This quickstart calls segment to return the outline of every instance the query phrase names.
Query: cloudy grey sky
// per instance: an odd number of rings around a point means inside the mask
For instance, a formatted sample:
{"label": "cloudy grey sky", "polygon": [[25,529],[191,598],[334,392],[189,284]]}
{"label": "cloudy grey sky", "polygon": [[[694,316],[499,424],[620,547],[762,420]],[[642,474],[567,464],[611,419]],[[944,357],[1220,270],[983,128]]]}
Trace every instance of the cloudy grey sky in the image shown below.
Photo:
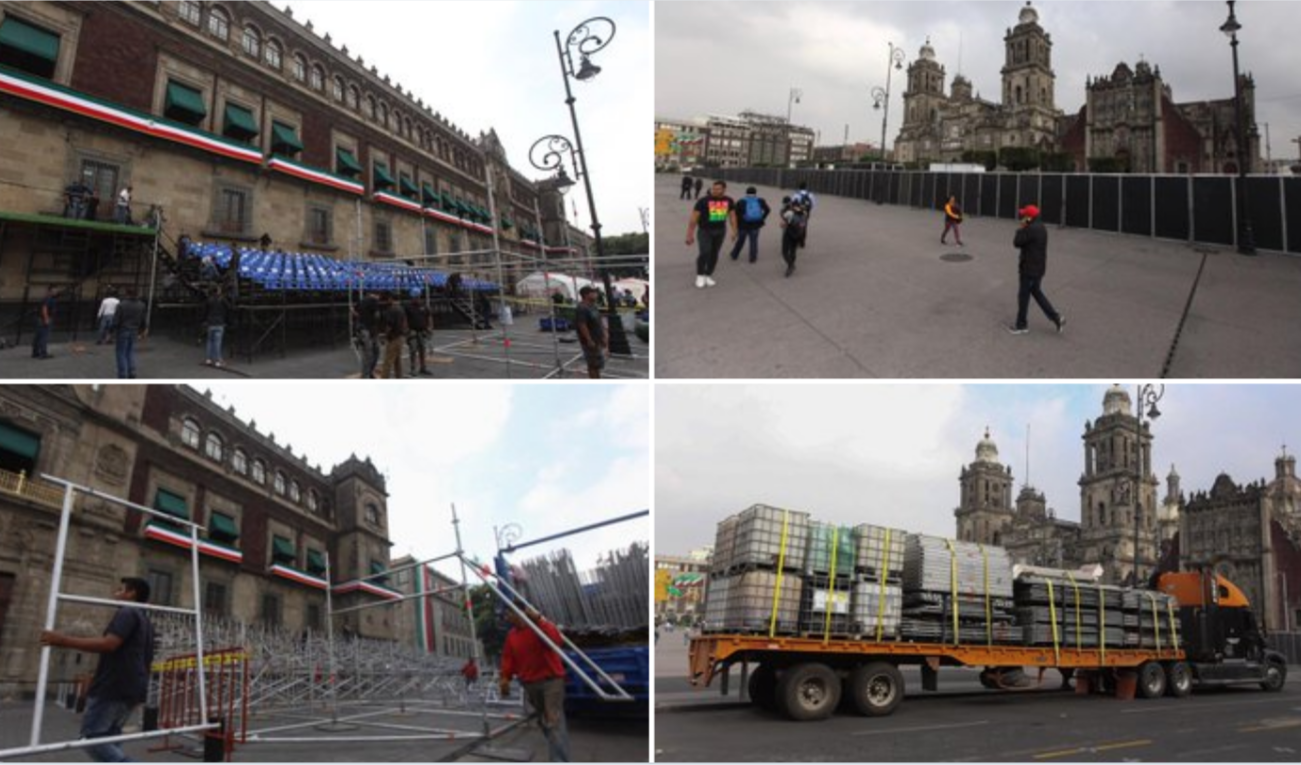
{"label": "cloudy grey sky", "polygon": [[[656,388],[655,549],[660,554],[680,554],[713,541],[717,522],[757,502],[809,512],[816,519],[846,524],[865,522],[951,537],[956,531],[953,510],[960,501],[958,477],[962,466],[974,462],[976,445],[988,424],[1003,463],[1012,466],[1016,492],[1026,481],[1026,425],[1031,425],[1031,483],[1043,491],[1060,518],[1079,521],[1079,479],[1084,466],[1082,438],[1085,421],[1099,417],[1108,385],[955,385],[838,384],[662,385]],[[1177,467],[1185,493],[1208,489],[1222,470],[1240,484],[1274,476],[1274,460],[1285,442],[1291,453],[1301,452],[1301,386],[1206,384],[1167,385],[1154,430],[1153,467],[1163,485],[1172,463]]]}
{"label": "cloudy grey sky", "polygon": [[[820,130],[823,144],[840,144],[848,123],[850,140],[879,143],[882,113],[871,110],[870,88],[885,85],[888,42],[902,47],[911,63],[928,36],[946,70],[945,93],[960,70],[986,100],[1000,101],[1005,31],[1016,24],[1022,2],[1007,0],[852,2],[709,2],[670,0],[656,4],[656,116],[679,118],[754,110],[785,116],[790,87],[802,88],[805,97],[793,109],[793,121]],[[1233,97],[1231,50],[1219,27],[1227,17],[1227,4],[1210,0],[1113,2],[1037,0],[1041,24],[1052,37],[1057,107],[1074,114],[1084,105],[1086,76],[1109,75],[1121,60],[1133,66],[1140,56],[1160,67],[1177,103]],[[1295,24],[1301,4],[1287,1],[1237,3],[1241,67],[1256,74],[1258,122],[1270,124],[1272,157],[1297,157],[1298,145],[1290,142],[1301,134],[1301,83],[1296,79]],[[887,145],[892,145],[901,123],[906,70],[893,72]]]}
{"label": "cloudy grey sky", "polygon": [[[289,3],[299,21],[311,20],[318,35],[329,33],[335,46],[345,46],[423,100],[471,136],[495,127],[513,166],[534,180],[545,175],[530,165],[527,152],[537,139],[554,132],[574,139],[552,32],[559,29],[563,40],[577,24],[593,16],[608,16],[618,25],[614,39],[592,59],[603,71],[589,82],[574,84],[579,123],[592,174],[598,213],[606,236],[641,231],[638,207],[648,207],[652,167],[646,158],[645,138],[626,126],[650,123],[651,34],[648,3],[607,0],[496,0],[492,2],[357,0],[295,0]],[[581,184],[567,194],[578,205],[578,226],[586,230],[590,223]],[[286,0],[274,0],[283,9]]]}

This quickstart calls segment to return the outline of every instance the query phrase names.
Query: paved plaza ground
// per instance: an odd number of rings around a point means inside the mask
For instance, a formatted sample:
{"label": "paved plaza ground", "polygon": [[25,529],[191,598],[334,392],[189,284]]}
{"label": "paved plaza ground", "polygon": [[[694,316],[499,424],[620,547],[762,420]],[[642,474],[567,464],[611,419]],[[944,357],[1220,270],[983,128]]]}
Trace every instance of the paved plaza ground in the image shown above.
{"label": "paved plaza ground", "polygon": [[[714,275],[718,286],[701,290],[694,287],[696,248],[684,245],[690,204],[678,198],[679,176],[662,174],[656,181],[656,376],[666,378],[1157,378],[1291,378],[1301,376],[1301,258],[1266,251],[1249,258],[1229,249],[1051,226],[1045,293],[1068,321],[1061,336],[1032,302],[1028,335],[1013,336],[1004,329],[1016,319],[1017,252],[1011,245],[1017,224],[1011,220],[969,217],[961,229],[966,248],[941,245],[942,213],[820,194],[795,275],[785,279],[776,214],[762,231],[758,264],[729,260],[730,238]],[[758,191],[776,210],[787,191],[761,186]],[[732,185],[729,195],[743,197],[745,185]]]}
{"label": "paved plaza ground", "polygon": [[[570,333],[560,335],[558,344],[552,335],[519,323],[510,331],[508,347],[501,331],[444,330],[435,332],[429,366],[433,377],[417,379],[492,379],[587,378],[587,373],[580,346]],[[228,356],[226,368],[218,369],[203,365],[204,349],[196,343],[185,343],[166,337],[152,336],[137,346],[138,376],[142,379],[342,379],[359,377],[358,358],[350,347],[289,350],[284,357],[269,354],[251,361]],[[111,345],[98,345],[84,337],[76,341],[56,334],[50,346],[51,359],[32,360],[30,344],[0,350],[0,378],[37,379],[99,379],[116,377],[115,351]],[[629,331],[628,336],[634,357],[611,357],[604,375],[612,379],[646,379],[649,375],[649,347]],[[410,372],[404,352],[403,370]]]}

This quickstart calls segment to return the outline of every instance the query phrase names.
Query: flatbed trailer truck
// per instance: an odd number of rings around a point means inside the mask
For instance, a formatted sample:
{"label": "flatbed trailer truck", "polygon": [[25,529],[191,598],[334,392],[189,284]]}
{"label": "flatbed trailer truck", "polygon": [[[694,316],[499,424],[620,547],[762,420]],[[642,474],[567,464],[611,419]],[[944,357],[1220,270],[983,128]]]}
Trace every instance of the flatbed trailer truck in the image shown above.
{"label": "flatbed trailer truck", "polygon": [[992,645],[859,640],[735,634],[706,634],[694,638],[690,647],[690,681],[696,687],[708,686],[718,677],[726,695],[732,665],[741,665],[742,684],[754,704],[796,720],[826,719],[844,701],[866,716],[889,716],[903,700],[905,688],[900,666],[920,666],[923,690],[938,691],[938,670],[944,666],[981,667],[981,683],[990,689],[1015,689],[1025,668],[1037,669],[1040,684],[1047,669],[1058,670],[1065,686],[1073,682],[1076,693],[1111,692],[1122,698],[1189,695],[1195,685],[1257,683],[1266,690],[1280,691],[1286,679],[1287,664],[1281,655],[1268,649],[1241,591],[1222,577],[1198,573],[1160,574],[1155,588],[1177,596],[1180,607],[1169,619],[1179,619],[1179,639],[1168,630],[1166,643],[1149,648],[1046,646]]}

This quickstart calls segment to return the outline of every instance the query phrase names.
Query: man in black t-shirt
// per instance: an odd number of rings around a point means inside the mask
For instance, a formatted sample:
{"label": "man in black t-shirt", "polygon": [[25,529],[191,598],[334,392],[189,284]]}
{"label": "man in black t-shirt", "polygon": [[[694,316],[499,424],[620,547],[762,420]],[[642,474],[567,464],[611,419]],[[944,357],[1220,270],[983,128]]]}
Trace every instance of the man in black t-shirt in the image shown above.
{"label": "man in black t-shirt", "polygon": [[739,233],[734,201],[726,195],[726,181],[718,180],[712,184],[709,196],[697,201],[693,209],[686,235],[686,243],[689,247],[699,239],[696,287],[701,288],[716,286],[712,276],[730,223],[734,241]]}
{"label": "man in black t-shirt", "polygon": [[580,288],[580,302],[575,311],[577,331],[588,368],[589,378],[600,379],[608,351],[608,339],[601,313],[596,304],[598,290],[590,285]]}
{"label": "man in black t-shirt", "polygon": [[375,293],[366,293],[355,310],[355,330],[361,349],[361,379],[372,379],[379,360],[379,336],[378,329],[380,313],[379,301]]}
{"label": "man in black t-shirt", "polygon": [[408,329],[407,340],[410,357],[410,366],[413,376],[432,376],[427,367],[426,354],[426,344],[429,332],[429,311],[424,303],[420,292],[415,290],[405,307]]}
{"label": "man in black t-shirt", "polygon": [[407,332],[406,313],[399,296],[385,294],[382,300],[381,331],[385,341],[380,378],[387,379],[400,379],[402,375],[401,359]]}
{"label": "man in black t-shirt", "polygon": [[[100,659],[87,693],[88,700],[81,728],[81,736],[88,739],[118,736],[136,708],[146,700],[154,647],[154,629],[144,610],[125,605],[119,608],[101,637],[93,638],[72,637],[55,631],[42,631],[40,640],[43,644],[100,654]],[[151,588],[146,580],[134,577],[125,577],[113,599],[130,603],[148,603]],[[119,762],[127,760],[120,744],[111,743],[90,747],[86,750],[93,760],[103,762]]]}

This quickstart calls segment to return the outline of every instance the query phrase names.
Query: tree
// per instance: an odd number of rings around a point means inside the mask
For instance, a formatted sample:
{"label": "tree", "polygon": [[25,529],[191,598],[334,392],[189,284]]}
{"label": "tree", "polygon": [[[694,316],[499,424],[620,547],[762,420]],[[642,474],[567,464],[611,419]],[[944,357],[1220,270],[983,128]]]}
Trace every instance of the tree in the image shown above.
{"label": "tree", "polygon": [[1041,169],[1047,172],[1074,172],[1074,159],[1072,155],[1068,153],[1044,153],[1042,157]]}
{"label": "tree", "polygon": [[476,634],[483,646],[485,657],[499,657],[501,653],[507,630],[497,616],[497,599],[488,586],[482,584],[471,588],[470,593],[475,623]]}
{"label": "tree", "polygon": [[984,166],[987,171],[992,171],[998,166],[998,153],[993,151],[971,150],[967,150],[962,153],[961,158],[963,163],[972,164],[980,164]]}
{"label": "tree", "polygon": [[998,155],[1000,163],[1009,170],[1013,172],[1023,172],[1040,167],[1040,158],[1038,149],[1031,147],[1005,147],[1000,150]]}

